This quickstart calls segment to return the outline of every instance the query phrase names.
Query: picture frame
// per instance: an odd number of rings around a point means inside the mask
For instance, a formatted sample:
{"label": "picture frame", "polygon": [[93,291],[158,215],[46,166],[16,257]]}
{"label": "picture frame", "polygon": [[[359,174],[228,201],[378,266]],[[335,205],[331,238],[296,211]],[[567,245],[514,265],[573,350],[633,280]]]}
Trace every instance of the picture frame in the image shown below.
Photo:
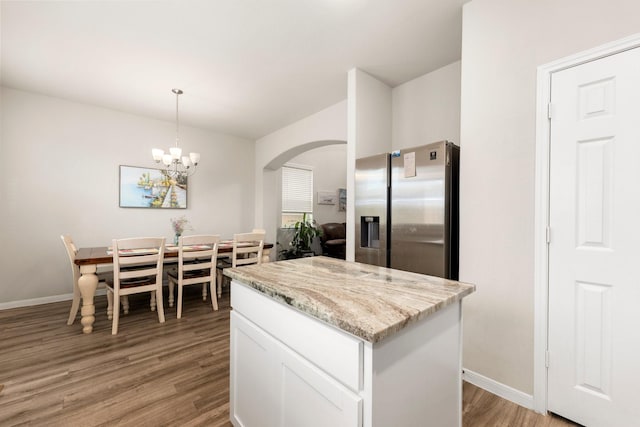
{"label": "picture frame", "polygon": [[341,212],[346,212],[347,197],[345,188],[339,188],[338,191],[338,211]]}
{"label": "picture frame", "polygon": [[318,191],[317,194],[317,204],[320,205],[335,205],[336,203],[336,196],[335,192],[327,191]]}
{"label": "picture frame", "polygon": [[170,177],[166,170],[154,168],[120,165],[119,170],[119,207],[124,208],[174,209],[187,209],[187,177],[183,176],[176,180]]}

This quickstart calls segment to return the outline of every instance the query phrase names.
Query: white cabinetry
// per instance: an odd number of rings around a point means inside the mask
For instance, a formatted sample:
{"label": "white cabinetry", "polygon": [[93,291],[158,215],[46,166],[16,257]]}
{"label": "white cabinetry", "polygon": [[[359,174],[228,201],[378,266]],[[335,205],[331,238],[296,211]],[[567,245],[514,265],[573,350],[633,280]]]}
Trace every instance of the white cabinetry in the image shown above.
{"label": "white cabinetry", "polygon": [[329,426],[344,427],[361,425],[361,397],[354,393],[265,332],[240,314],[231,312],[232,341],[231,362],[232,367],[232,422],[238,426]]}
{"label": "white cabinetry", "polygon": [[394,335],[374,344],[363,340],[313,318],[234,280],[231,286],[231,327],[230,418],[235,427],[300,427],[347,426],[351,427],[432,425],[437,426],[459,426],[461,422],[460,320],[460,305],[456,303],[424,319],[406,327]]}
{"label": "white cabinetry", "polygon": [[234,312],[231,312],[231,365],[230,380],[232,385],[230,389],[231,394],[230,398],[232,414],[232,422],[238,426],[262,426],[267,427],[276,426],[275,413],[278,403],[278,394],[274,386],[276,382],[274,366],[275,341],[261,330]]}

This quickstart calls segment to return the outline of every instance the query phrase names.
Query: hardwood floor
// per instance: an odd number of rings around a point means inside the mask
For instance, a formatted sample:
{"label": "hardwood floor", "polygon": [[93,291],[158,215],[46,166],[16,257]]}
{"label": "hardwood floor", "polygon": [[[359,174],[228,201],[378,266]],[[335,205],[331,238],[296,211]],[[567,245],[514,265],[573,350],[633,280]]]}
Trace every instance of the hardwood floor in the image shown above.
{"label": "hardwood floor", "polygon": [[533,411],[501,398],[475,386],[468,383],[464,383],[463,388],[463,427],[487,426],[496,427],[550,427],[579,426],[579,425],[565,419],[552,414],[545,416],[538,414]]}
{"label": "hardwood floor", "polygon": [[[0,426],[11,426],[229,426],[228,378],[229,372],[229,306],[228,289],[219,302],[220,311],[213,313],[210,302],[201,302],[200,286],[186,287],[182,320],[175,319],[175,309],[165,304],[166,324],[158,324],[156,313],[148,310],[149,299],[146,295],[130,296],[130,315],[121,316],[118,336],[111,336],[111,324],[106,317],[106,296],[96,297],[96,321],[93,334],[82,335],[78,318],[72,327],[66,325],[70,302],[64,302],[0,311]],[[464,389],[463,426],[567,426],[576,425],[555,417],[545,417],[506,401],[466,383]]]}

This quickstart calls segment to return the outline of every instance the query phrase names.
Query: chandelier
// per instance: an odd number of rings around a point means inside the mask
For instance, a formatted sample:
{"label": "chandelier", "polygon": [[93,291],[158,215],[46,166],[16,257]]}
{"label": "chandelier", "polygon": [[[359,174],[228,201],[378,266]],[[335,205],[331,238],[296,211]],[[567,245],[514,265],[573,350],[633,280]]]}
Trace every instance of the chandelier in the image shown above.
{"label": "chandelier", "polygon": [[179,95],[183,94],[183,91],[179,89],[171,89],[176,96],[176,139],[174,147],[169,148],[169,153],[165,154],[164,150],[156,148],[152,148],[152,156],[156,163],[163,162],[167,175],[174,179],[181,179],[191,175],[195,172],[200,159],[200,153],[191,152],[188,156],[182,156],[182,150],[179,146]]}

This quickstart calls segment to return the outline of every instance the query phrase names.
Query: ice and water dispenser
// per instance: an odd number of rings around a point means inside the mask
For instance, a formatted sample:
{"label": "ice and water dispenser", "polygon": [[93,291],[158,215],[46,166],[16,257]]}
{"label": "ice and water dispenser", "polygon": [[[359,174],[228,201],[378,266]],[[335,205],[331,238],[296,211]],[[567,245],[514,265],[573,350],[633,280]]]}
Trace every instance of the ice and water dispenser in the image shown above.
{"label": "ice and water dispenser", "polygon": [[380,216],[360,216],[360,247],[365,248],[380,248]]}

